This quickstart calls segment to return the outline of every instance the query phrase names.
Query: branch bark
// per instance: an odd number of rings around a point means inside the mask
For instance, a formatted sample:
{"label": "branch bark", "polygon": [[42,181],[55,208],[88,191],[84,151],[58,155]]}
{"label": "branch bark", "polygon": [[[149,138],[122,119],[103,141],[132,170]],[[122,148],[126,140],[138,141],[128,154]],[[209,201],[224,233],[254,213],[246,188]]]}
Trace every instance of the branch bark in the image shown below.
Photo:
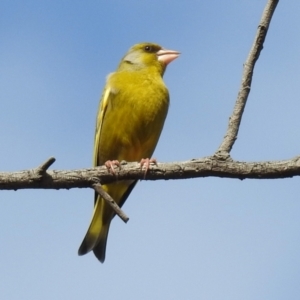
{"label": "branch bark", "polygon": [[104,165],[102,166],[88,169],[72,170],[52,170],[45,172],[43,176],[38,176],[36,170],[28,170],[13,172],[0,172],[0,190],[37,189],[60,189],[83,188],[94,188],[93,185],[98,183],[105,184],[117,181],[128,180],[158,180],[183,179],[213,177],[244,179],[279,179],[300,176],[300,156],[294,158],[289,160],[277,161],[255,162],[241,162],[228,159],[224,160],[214,156],[197,159],[184,162],[164,163],[157,163],[157,165],[151,165],[145,177],[145,172],[140,166],[139,162],[121,162],[121,168],[115,170],[115,175],[111,174]]}

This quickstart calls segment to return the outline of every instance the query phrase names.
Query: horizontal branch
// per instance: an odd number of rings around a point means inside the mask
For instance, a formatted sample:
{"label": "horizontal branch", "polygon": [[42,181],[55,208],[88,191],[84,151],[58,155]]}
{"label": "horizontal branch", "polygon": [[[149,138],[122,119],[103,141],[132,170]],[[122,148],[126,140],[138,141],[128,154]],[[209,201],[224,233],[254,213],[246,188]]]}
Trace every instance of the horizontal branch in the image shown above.
{"label": "horizontal branch", "polygon": [[300,175],[300,156],[289,160],[279,161],[253,162],[246,162],[234,161],[230,159],[223,160],[215,156],[206,157],[183,162],[163,163],[159,163],[157,165],[151,165],[145,177],[145,172],[137,162],[121,162],[120,169],[115,169],[115,175],[110,173],[105,166],[87,169],[73,170],[53,170],[45,171],[44,175],[36,171],[38,169],[13,172],[0,172],[0,190],[37,189],[60,189],[83,188],[93,188],[93,185],[97,183],[106,184],[111,182],[132,179],[130,180],[158,180],[181,179],[208,177],[215,177],[243,179],[272,179],[287,178]]}

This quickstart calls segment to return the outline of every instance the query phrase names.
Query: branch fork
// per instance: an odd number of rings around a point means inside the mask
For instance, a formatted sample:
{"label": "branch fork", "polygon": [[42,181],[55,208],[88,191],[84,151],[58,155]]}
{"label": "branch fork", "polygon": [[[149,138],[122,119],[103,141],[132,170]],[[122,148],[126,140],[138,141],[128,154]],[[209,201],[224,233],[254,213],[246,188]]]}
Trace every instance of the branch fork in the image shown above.
{"label": "branch fork", "polygon": [[[274,12],[279,0],[268,0],[260,21],[254,41],[246,61],[243,66],[243,71],[241,83],[236,102],[231,116],[230,117],[226,133],[221,144],[215,153],[211,156],[184,162],[166,163],[159,163],[155,166],[152,165],[147,172],[147,180],[195,178],[212,176],[242,179],[249,178],[255,179],[284,178],[296,176],[300,176],[300,158],[299,156],[289,160],[268,162],[244,162],[234,161],[230,155],[231,150],[237,138],[239,129],[243,114],[251,88],[252,78],[255,64],[260,55],[269,27]],[[111,174],[105,166],[88,169],[63,171],[53,170],[48,170],[51,165],[55,162],[55,158],[51,157],[35,169],[15,172],[0,172],[0,190],[36,189],[39,188],[50,189],[93,188],[112,208],[119,217],[126,223],[129,219],[113,199],[107,193],[102,187],[102,184],[106,184],[119,180],[143,180],[146,172],[141,168],[139,163],[133,163],[121,162],[122,168],[115,170],[115,174]]]}

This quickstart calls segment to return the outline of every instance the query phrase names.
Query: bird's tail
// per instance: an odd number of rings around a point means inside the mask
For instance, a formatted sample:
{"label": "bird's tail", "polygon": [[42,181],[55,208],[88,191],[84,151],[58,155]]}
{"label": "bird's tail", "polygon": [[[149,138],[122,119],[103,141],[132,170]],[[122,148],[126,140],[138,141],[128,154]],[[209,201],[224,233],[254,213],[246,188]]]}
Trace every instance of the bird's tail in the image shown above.
{"label": "bird's tail", "polygon": [[92,219],[91,223],[81,245],[80,246],[78,252],[79,255],[84,255],[93,250],[95,255],[99,260],[99,261],[103,263],[105,259],[105,254],[107,238],[109,229],[110,221],[104,223],[102,215],[103,210],[104,200],[99,197],[96,201],[94,208]]}
{"label": "bird's tail", "polygon": [[[93,250],[94,253],[98,260],[103,263],[105,259],[105,253],[108,234],[110,224],[115,214],[115,213],[112,209],[99,195],[95,195],[95,199],[96,199],[91,223],[84,239],[78,251],[78,255],[83,255]],[[126,181],[120,182],[110,185],[104,185],[102,186],[116,202],[121,208],[131,191],[135,185],[137,181],[131,181]]]}

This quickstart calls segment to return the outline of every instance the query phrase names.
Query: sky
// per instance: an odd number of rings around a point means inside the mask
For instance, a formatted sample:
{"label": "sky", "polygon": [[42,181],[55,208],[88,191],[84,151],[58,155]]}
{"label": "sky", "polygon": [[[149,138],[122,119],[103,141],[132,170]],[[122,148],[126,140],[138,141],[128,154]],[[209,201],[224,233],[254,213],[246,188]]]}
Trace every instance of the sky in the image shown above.
{"label": "sky", "polygon": [[[139,182],[122,208],[131,219],[125,225],[117,216],[112,222],[109,234],[105,263],[101,264],[91,253],[79,258],[77,251],[89,225],[93,204],[93,191],[89,189],[0,191],[0,295],[2,299],[125,299],[160,299],[259,300],[300,299],[300,220],[299,177],[279,180],[242,180],[219,178]],[[216,1],[151,0],[73,1],[2,0],[0,4],[0,172],[33,169],[53,155],[57,160],[50,168],[55,170],[88,168],[92,166],[93,139],[97,106],[107,75],[115,70],[121,58],[133,44],[146,41],[159,43],[166,48],[180,51],[182,55],[168,66],[164,79],[170,91],[171,103],[164,129],[154,155],[159,162],[183,161],[212,155],[218,148],[226,131],[227,123],[235,102],[241,78],[242,68],[252,44],[266,0]],[[296,0],[280,2],[275,12],[263,50],[255,68],[252,86],[237,140],[232,151],[233,159],[250,162],[290,159],[300,154],[299,82],[300,78],[300,2]]]}

